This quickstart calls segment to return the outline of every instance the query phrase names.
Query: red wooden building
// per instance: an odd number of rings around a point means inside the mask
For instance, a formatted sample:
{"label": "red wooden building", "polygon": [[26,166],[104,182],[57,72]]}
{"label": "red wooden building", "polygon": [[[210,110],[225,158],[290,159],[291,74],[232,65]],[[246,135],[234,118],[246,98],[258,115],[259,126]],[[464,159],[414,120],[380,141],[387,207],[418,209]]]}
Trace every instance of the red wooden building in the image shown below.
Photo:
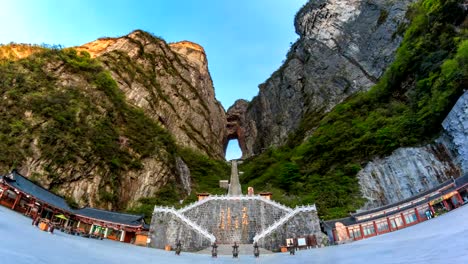
{"label": "red wooden building", "polygon": [[468,202],[468,174],[455,180],[448,181],[436,187],[405,200],[392,204],[374,209],[352,214],[350,217],[332,220],[323,222],[323,226],[324,232],[328,234],[330,241],[335,244],[362,239],[394,231],[423,222],[431,218],[435,215],[452,210]]}
{"label": "red wooden building", "polygon": [[74,230],[83,234],[96,235],[109,239],[130,243],[136,239],[137,234],[145,233],[148,229],[148,225],[145,224],[143,215],[137,215],[114,212],[87,207],[79,209],[72,209],[62,197],[58,196],[43,188],[35,184],[14,170],[10,173],[0,177],[0,204],[11,209],[33,218],[39,217],[43,219],[47,219],[59,226],[66,229]]}

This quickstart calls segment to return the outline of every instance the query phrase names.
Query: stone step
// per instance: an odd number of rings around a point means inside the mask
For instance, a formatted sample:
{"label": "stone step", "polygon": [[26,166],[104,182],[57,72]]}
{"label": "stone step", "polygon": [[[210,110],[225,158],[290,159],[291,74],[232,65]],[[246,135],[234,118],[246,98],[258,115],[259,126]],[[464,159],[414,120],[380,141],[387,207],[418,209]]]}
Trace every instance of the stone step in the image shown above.
{"label": "stone step", "polygon": [[[232,255],[232,253],[233,247],[232,249],[233,244],[219,244],[217,249],[218,253],[218,255]],[[253,253],[254,247],[253,249],[253,244],[239,244],[239,256],[246,255],[252,255],[253,257]],[[204,254],[211,255],[211,251],[212,249],[213,248],[209,247],[195,253],[200,254]],[[269,254],[273,254],[273,252],[263,248],[259,248],[260,252],[260,255]]]}

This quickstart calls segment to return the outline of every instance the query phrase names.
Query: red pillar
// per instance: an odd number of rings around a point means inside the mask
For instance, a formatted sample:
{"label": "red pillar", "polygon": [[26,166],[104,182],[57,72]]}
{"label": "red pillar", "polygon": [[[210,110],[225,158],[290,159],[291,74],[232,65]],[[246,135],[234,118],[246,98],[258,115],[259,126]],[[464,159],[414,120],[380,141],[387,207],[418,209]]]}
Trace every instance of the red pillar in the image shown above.
{"label": "red pillar", "polygon": [[[457,192],[456,196],[457,198],[457,199],[459,202],[458,206],[461,206],[463,203],[463,199],[458,191]],[[0,198],[1,200],[1,196]]]}
{"label": "red pillar", "polygon": [[364,233],[361,223],[359,226],[361,234],[361,238],[364,238]]}
{"label": "red pillar", "polygon": [[414,208],[417,219],[418,224],[420,221],[421,223],[421,219],[418,211],[417,208]]}
{"label": "red pillar", "polygon": [[332,230],[333,238],[335,243],[338,242],[336,236],[336,230],[334,227]]}
{"label": "red pillar", "polygon": [[449,206],[446,200],[441,201],[443,202],[444,206],[446,209],[446,210],[450,210],[449,207]]}
{"label": "red pillar", "polygon": [[347,234],[348,236],[348,240],[350,238],[350,234],[349,229],[350,228],[346,227]]}
{"label": "red pillar", "polygon": [[378,235],[378,231],[377,226],[374,220],[373,222],[374,230],[376,235]]}
{"label": "red pillar", "polygon": [[428,205],[430,209],[430,211],[431,211],[434,216],[435,214],[435,213],[434,209],[432,205],[430,205],[430,202]]}
{"label": "red pillar", "polygon": [[405,218],[403,214],[404,213],[400,213],[403,223],[403,226],[406,227],[406,223]]}
{"label": "red pillar", "polygon": [[21,193],[17,194],[17,196],[13,205],[11,209],[14,210],[21,198]]}
{"label": "red pillar", "polygon": [[392,231],[392,227],[389,217],[386,218],[387,220],[388,227],[390,232]]}

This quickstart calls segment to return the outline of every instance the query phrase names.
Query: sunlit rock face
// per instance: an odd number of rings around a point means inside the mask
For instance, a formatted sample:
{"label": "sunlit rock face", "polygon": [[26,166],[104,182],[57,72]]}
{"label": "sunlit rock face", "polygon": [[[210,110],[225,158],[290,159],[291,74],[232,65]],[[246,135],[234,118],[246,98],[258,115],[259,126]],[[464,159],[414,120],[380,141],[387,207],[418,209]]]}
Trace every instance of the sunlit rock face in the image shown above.
{"label": "sunlit rock face", "polygon": [[[137,109],[170,132],[178,146],[189,147],[216,159],[224,159],[223,139],[225,135],[226,119],[224,109],[216,99],[204,49],[197,44],[186,41],[168,44],[164,40],[143,31],[137,30],[125,36],[114,38],[102,38],[75,48],[78,55],[85,51],[109,72],[124,96],[125,103]],[[167,146],[159,146],[157,154],[146,156],[135,156],[141,166],[123,171],[113,176],[111,184],[106,170],[94,165],[97,159],[93,156],[81,157],[81,153],[71,153],[76,156],[76,162],[66,163],[52,169],[55,175],[51,176],[51,161],[54,157],[47,157],[41,152],[39,136],[32,132],[30,149],[24,161],[16,163],[19,172],[60,195],[70,197],[81,206],[89,206],[110,209],[124,209],[135,205],[140,198],[152,196],[170,181],[179,182],[188,195],[191,191],[191,179],[189,167]],[[53,76],[54,86],[66,89],[73,88],[96,102],[95,118],[114,115],[103,106],[112,105],[108,98],[95,89],[95,85],[83,71],[68,69],[61,60],[46,62],[43,71],[44,77]],[[0,59],[18,60],[44,50],[44,48],[26,45],[9,45],[0,47]],[[24,120],[41,124],[38,128],[47,126],[52,120],[39,120],[37,112],[25,110]],[[121,149],[129,149],[126,137],[118,138]],[[11,168],[3,167],[2,174]],[[88,115],[86,121],[93,122]]]}
{"label": "sunlit rock face", "polygon": [[209,156],[217,158],[224,158],[223,140],[226,123],[224,110],[220,103],[216,100],[212,80],[208,68],[208,63],[204,49],[200,45],[187,41],[168,44],[163,40],[149,36],[147,33],[138,30],[120,38],[103,38],[84,45],[76,49],[86,51],[103,62],[126,95],[128,101],[144,110],[149,115],[160,122],[164,127],[168,129],[180,145],[194,148],[200,150]]}
{"label": "sunlit rock face", "polygon": [[435,143],[421,147],[407,148],[401,148],[396,150],[388,157],[375,159],[370,162],[358,173],[358,177],[363,197],[369,200],[362,209],[368,209],[396,202],[405,199],[436,186],[443,182],[460,176],[468,172],[468,92],[465,92],[457,102],[442,124],[444,129],[441,136]]}
{"label": "sunlit rock face", "polygon": [[406,23],[405,14],[412,0],[398,1],[383,0],[373,1],[354,0],[350,1],[340,0],[320,0],[310,1],[297,13],[295,21],[296,32],[300,35],[300,39],[292,45],[285,62],[269,79],[259,86],[260,92],[249,105],[245,114],[245,121],[242,127],[244,132],[247,152],[244,156],[258,154],[267,147],[284,143],[288,135],[297,129],[304,115],[319,115],[330,111],[335,105],[356,92],[369,90],[382,75],[387,66],[394,60],[396,50],[403,38],[397,33],[399,25]]}

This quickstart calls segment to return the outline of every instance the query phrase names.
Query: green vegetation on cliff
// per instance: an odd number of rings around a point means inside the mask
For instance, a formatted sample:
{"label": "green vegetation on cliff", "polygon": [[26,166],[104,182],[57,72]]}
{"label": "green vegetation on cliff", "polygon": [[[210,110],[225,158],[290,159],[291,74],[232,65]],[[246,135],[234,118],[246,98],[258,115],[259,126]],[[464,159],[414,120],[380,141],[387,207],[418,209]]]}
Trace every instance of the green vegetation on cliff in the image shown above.
{"label": "green vegetation on cliff", "polygon": [[[441,130],[440,124],[463,91],[468,85],[468,37],[466,14],[461,5],[463,1],[422,0],[412,6],[408,14],[410,21],[395,60],[378,83],[369,92],[357,94],[337,106],[319,121],[312,113],[304,118],[298,132],[290,136],[290,140],[285,146],[267,151],[246,161],[241,167],[244,172],[240,179],[245,186],[254,186],[257,191],[268,190],[273,192],[274,198],[290,205],[309,203],[316,203],[319,209],[319,215],[326,219],[342,217],[362,206],[364,201],[361,197],[356,176],[362,165],[374,157],[387,155],[397,148],[405,146],[413,146],[433,139]],[[311,136],[303,143],[304,132],[316,128]]]}
{"label": "green vegetation on cliff", "polygon": [[[225,161],[215,160],[192,149],[188,148],[178,148],[178,154],[187,165],[189,167],[192,181],[192,190],[189,196],[184,195],[185,190],[178,184],[174,181],[170,182],[153,196],[140,199],[138,205],[128,210],[128,212],[145,215],[145,219],[149,223],[151,219],[152,213],[155,205],[164,206],[172,206],[179,208],[196,201],[197,199],[196,193],[224,194],[226,193],[226,189],[219,188],[219,180],[225,180],[229,178],[230,172],[230,168]],[[181,199],[184,202],[180,203]]]}
{"label": "green vegetation on cliff", "polygon": [[51,188],[60,183],[62,174],[68,174],[76,164],[80,164],[82,170],[97,168],[110,190],[102,191],[100,199],[104,202],[116,202],[116,198],[121,172],[141,168],[141,160],[147,157],[162,155],[169,157],[175,153],[176,146],[170,134],[149,118],[140,110],[127,104],[122,93],[115,82],[97,61],[93,59],[85,52],[78,53],[72,49],[65,50],[47,50],[18,61],[3,60],[0,65],[0,88],[1,98],[0,111],[2,115],[0,122],[0,170],[5,171],[24,163],[29,158],[40,153],[47,176],[51,181]]}
{"label": "green vegetation on cliff", "polygon": [[[9,56],[0,59],[0,170],[3,173],[19,166],[27,166],[32,171],[30,176],[33,181],[49,183],[49,189],[55,191],[65,182],[82,179],[96,174],[103,179],[100,184],[97,205],[106,207],[110,204],[114,209],[124,209],[126,205],[120,198],[124,173],[130,171],[140,171],[143,167],[143,159],[154,159],[164,162],[170,170],[175,170],[175,157],[180,156],[188,165],[192,173],[195,191],[202,190],[217,192],[218,178],[226,178],[228,174],[225,163],[177,146],[171,134],[140,109],[127,103],[125,96],[111,76],[98,60],[90,58],[89,54],[71,49],[41,49],[25,59],[15,60]],[[170,179],[170,182],[152,197],[140,200],[140,206],[150,208],[157,204],[174,204],[185,198],[183,191],[176,179]],[[67,197],[67,201],[76,206],[76,202],[71,197]],[[1,50],[9,51],[8,47],[4,46]],[[189,199],[194,200],[193,194]]]}

